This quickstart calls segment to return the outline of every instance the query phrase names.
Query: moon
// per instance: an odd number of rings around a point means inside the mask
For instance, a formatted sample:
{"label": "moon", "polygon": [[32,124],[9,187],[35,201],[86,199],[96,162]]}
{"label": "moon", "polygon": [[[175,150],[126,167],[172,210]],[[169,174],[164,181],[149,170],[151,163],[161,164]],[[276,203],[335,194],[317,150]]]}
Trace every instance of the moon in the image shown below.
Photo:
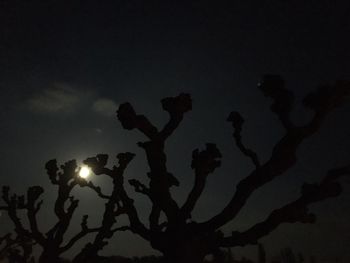
{"label": "moon", "polygon": [[89,177],[91,174],[91,169],[87,166],[82,166],[80,170],[79,171],[79,175],[80,177],[85,179]]}

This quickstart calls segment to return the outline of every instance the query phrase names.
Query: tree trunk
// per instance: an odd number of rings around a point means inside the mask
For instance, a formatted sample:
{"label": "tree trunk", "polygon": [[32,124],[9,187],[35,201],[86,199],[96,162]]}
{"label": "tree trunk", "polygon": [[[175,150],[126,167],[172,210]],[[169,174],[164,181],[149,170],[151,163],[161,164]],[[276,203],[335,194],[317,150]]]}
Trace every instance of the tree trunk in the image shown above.
{"label": "tree trunk", "polygon": [[169,252],[168,253],[164,253],[164,262],[167,263],[203,263],[203,261],[205,256],[204,254],[192,251],[188,251],[184,250],[183,251],[179,250],[175,251]]}
{"label": "tree trunk", "polygon": [[44,248],[44,250],[40,256],[38,262],[41,263],[60,263],[61,261],[60,256],[59,258],[59,253],[58,249],[54,248]]}
{"label": "tree trunk", "polygon": [[207,247],[203,246],[203,244],[199,242],[188,241],[184,240],[183,242],[175,244],[175,243],[170,246],[165,250],[162,251],[164,256],[164,262],[169,263],[202,263],[204,259],[204,257],[208,254]]}

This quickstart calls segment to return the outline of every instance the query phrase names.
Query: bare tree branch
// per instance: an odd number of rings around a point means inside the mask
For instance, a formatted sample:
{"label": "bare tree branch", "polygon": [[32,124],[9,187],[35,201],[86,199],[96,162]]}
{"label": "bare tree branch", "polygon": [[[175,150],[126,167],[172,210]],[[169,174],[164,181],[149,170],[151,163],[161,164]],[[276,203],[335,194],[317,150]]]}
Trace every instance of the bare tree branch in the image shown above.
{"label": "bare tree branch", "polygon": [[181,93],[179,96],[166,98],[161,101],[163,109],[169,113],[170,118],[168,122],[159,134],[159,136],[163,141],[167,139],[174,131],[179,125],[181,122],[183,118],[184,114],[192,109],[192,102],[191,98],[189,94]]}
{"label": "bare tree branch", "polygon": [[137,115],[130,104],[126,103],[121,105],[117,113],[118,118],[125,129],[132,129],[137,128],[151,140],[143,143],[138,143],[139,146],[145,150],[150,170],[148,174],[150,178],[150,182],[149,189],[151,201],[159,207],[166,215],[170,224],[177,224],[180,214],[180,210],[177,203],[172,197],[169,188],[174,185],[178,186],[179,182],[172,174],[167,171],[166,164],[166,156],[164,152],[164,147],[165,141],[173,132],[178,126],[182,120],[184,113],[191,110],[192,104],[190,96],[187,94],[180,94],[178,97],[166,98],[162,100],[163,109],[169,113],[170,117],[169,121],[160,132],[142,115]]}
{"label": "bare tree branch", "polygon": [[[304,184],[300,198],[272,212],[266,219],[243,232],[233,232],[231,236],[225,238],[219,228],[236,217],[253,192],[284,173],[296,163],[296,153],[298,148],[305,139],[317,132],[328,113],[343,103],[350,96],[350,82],[337,82],[335,86],[323,86],[313,93],[307,95],[303,102],[305,106],[313,111],[314,115],[310,122],[302,126],[296,126],[290,118],[294,98],[292,93],[286,89],[282,77],[267,74],[259,87],[265,95],[273,100],[271,109],[277,116],[285,130],[285,134],[275,145],[269,160],[261,164],[256,153],[244,144],[241,136],[244,119],[236,112],[232,112],[228,119],[234,128],[233,137],[239,150],[253,162],[255,168],[249,175],[239,182],[230,201],[222,211],[208,221],[200,223],[188,220],[205,188],[207,176],[220,166],[221,154],[214,144],[207,144],[204,150],[193,150],[191,166],[195,175],[194,185],[181,208],[170,192],[172,186],[179,186],[179,180],[167,170],[167,156],[165,152],[165,145],[168,139],[180,125],[186,112],[192,109],[192,100],[188,94],[181,94],[175,97],[166,98],[161,101],[163,110],[168,111],[169,119],[162,129],[158,129],[143,115],[138,115],[129,103],[120,105],[117,115],[123,127],[128,130],[137,129],[146,136],[148,141],[137,143],[145,151],[150,171],[148,175],[151,181],[146,185],[135,179],[128,180],[134,190],[147,196],[152,201],[152,209],[149,218],[149,230],[141,221],[133,200],[129,197],[124,185],[124,171],[135,156],[131,152],[117,154],[118,164],[107,169],[108,154],[99,154],[95,157],[86,159],[84,163],[90,166],[95,174],[108,176],[113,181],[113,188],[110,195],[105,195],[97,185],[78,177],[79,168],[75,160],[71,160],[58,167],[56,160],[50,160],[45,166],[51,183],[57,185],[58,191],[54,206],[57,223],[45,234],[41,233],[37,220],[37,215],[42,205],[40,198],[43,190],[36,186],[28,189],[26,198],[21,195],[10,195],[8,186],[3,188],[2,197],[5,203],[0,209],[7,212],[14,224],[16,233],[20,241],[29,240],[31,245],[35,240],[43,249],[39,262],[58,262],[61,254],[70,249],[82,238],[91,233],[96,233],[94,239],[86,245],[73,261],[81,263],[98,257],[98,252],[104,248],[115,232],[122,231],[132,231],[150,242],[153,248],[157,249],[173,262],[201,262],[205,255],[217,252],[221,246],[237,246],[255,243],[283,223],[305,222],[312,223],[316,217],[308,211],[308,205],[340,194],[341,188],[337,180],[342,176],[350,174],[350,165],[329,171],[326,177],[318,184]],[[71,193],[76,185],[90,188],[101,198],[106,201],[101,225],[97,228],[88,228],[87,223],[87,216],[82,217],[81,230],[65,243],[64,238],[74,213],[78,206],[78,201]],[[116,227],[118,216],[126,214],[129,220],[129,225]],[[18,210],[26,210],[29,223],[29,230],[21,221]],[[32,249],[23,241],[23,257],[28,259]],[[159,223],[162,212],[165,216],[165,222]],[[0,244],[5,242],[5,238],[0,238]]]}
{"label": "bare tree branch", "polygon": [[[108,200],[105,205],[105,208],[101,225],[95,232],[97,233],[93,241],[88,243],[75,258],[73,262],[83,262],[96,256],[101,249],[109,243],[106,240],[112,237],[115,232],[120,231],[130,230],[137,233],[146,238],[148,234],[148,230],[144,226],[139,219],[137,212],[133,204],[133,200],[128,197],[126,192],[124,189],[124,180],[123,175],[126,168],[133,158],[134,154],[128,152],[126,153],[121,153],[117,155],[118,162],[118,166],[114,166],[112,170],[105,166],[108,160],[108,156],[100,154],[95,157],[88,158],[83,162],[90,167],[95,174],[102,175],[104,174],[113,179],[113,187],[111,195],[107,198],[103,198]],[[116,217],[122,214],[127,214],[130,222],[130,226],[117,228],[112,228],[116,222]],[[93,190],[101,197],[101,191],[99,187],[93,186]],[[78,238],[85,234],[86,227],[75,237]],[[91,188],[91,186],[85,182],[79,184],[84,187],[85,186]],[[86,223],[81,226],[87,226]]]}
{"label": "bare tree branch", "polygon": [[[272,152],[270,159],[258,169],[256,169],[248,176],[238,183],[235,194],[228,204],[220,213],[209,220],[198,225],[202,229],[217,229],[233,219],[245,204],[248,199],[254,191],[284,173],[296,163],[296,153],[297,149],[304,140],[318,131],[327,114],[340,105],[345,101],[344,97],[350,97],[350,83],[345,82],[341,82],[332,87],[324,87],[320,88],[315,92],[306,96],[304,102],[305,106],[315,111],[315,115],[309,123],[300,127],[296,127],[288,126],[287,132],[275,146]],[[277,113],[281,110],[271,109]]]}
{"label": "bare tree branch", "polygon": [[110,196],[103,194],[100,187],[99,186],[95,186],[92,181],[87,182],[85,179],[81,178],[78,183],[81,187],[87,187],[91,189],[97,193],[97,194],[100,198],[105,199],[107,200],[111,198]]}
{"label": "bare tree branch", "polygon": [[[73,212],[76,206],[77,206],[77,202],[74,202],[70,194],[73,188],[77,184],[71,184],[71,182],[76,180],[77,176],[77,170],[78,166],[75,160],[67,161],[64,165],[61,165],[62,173],[58,173],[57,172],[58,176],[55,180],[58,186],[58,193],[57,198],[55,202],[55,213],[58,218],[62,219],[66,216],[68,212]],[[56,167],[51,164],[51,166],[46,165],[48,175],[50,175],[52,170],[56,170]],[[66,212],[65,205],[67,201],[70,201],[70,205]],[[51,163],[52,161],[47,162]]]}
{"label": "bare tree branch", "polygon": [[257,155],[253,150],[246,148],[242,141],[242,138],[241,133],[244,120],[238,112],[232,112],[229,116],[227,120],[232,123],[234,130],[233,136],[235,140],[237,146],[243,154],[249,157],[250,158],[257,169],[260,167],[260,163]]}
{"label": "bare tree branch", "polygon": [[129,182],[130,185],[134,187],[135,192],[141,193],[147,196],[149,196],[150,192],[149,194],[149,188],[143,184],[139,181],[135,179],[130,179]]}
{"label": "bare tree branch", "polygon": [[137,129],[140,131],[150,139],[152,139],[156,137],[158,133],[158,132],[157,128],[151,124],[149,120],[143,115],[136,115],[136,114],[132,106],[128,103],[123,103],[125,104],[121,104],[117,112],[118,118],[120,120],[123,127],[128,130]]}
{"label": "bare tree branch", "polygon": [[87,223],[88,216],[86,215],[84,216],[83,216],[81,224],[81,231],[72,237],[68,242],[68,243],[60,248],[60,253],[62,253],[68,250],[78,241],[85,236],[90,233],[97,232],[101,229],[99,228],[91,228],[93,229],[88,228]]}
{"label": "bare tree branch", "polygon": [[41,207],[42,201],[37,204],[36,203],[36,202],[44,191],[42,187],[38,186],[33,186],[28,189],[27,194],[27,198],[28,202],[26,206],[27,211],[27,215],[30,225],[31,231],[33,236],[35,236],[35,239],[38,243],[43,244],[45,243],[45,239],[43,235],[40,231],[38,227],[36,215]]}
{"label": "bare tree branch", "polygon": [[161,213],[161,209],[156,204],[152,204],[152,207],[151,212],[149,216],[149,224],[151,231],[159,231],[161,230],[159,226],[159,220]]}
{"label": "bare tree branch", "polygon": [[24,237],[18,236],[18,234],[14,240],[11,236],[11,234],[8,234],[1,238],[0,239],[0,244],[5,243],[3,247],[0,250],[0,260],[6,258],[8,258],[9,262],[23,262],[34,263],[34,258],[32,255],[33,250],[32,247],[36,244],[31,239]]}
{"label": "bare tree branch", "polygon": [[16,233],[21,236],[25,236],[31,238],[32,236],[29,230],[25,229],[17,213],[17,209],[24,209],[24,207],[23,198],[19,197],[15,194],[10,197],[10,188],[7,186],[3,186],[2,191],[2,198],[7,205],[6,212],[7,210],[8,215],[14,224]]}
{"label": "bare tree branch", "polygon": [[184,217],[186,218],[190,217],[190,215],[203,191],[206,183],[206,179],[209,174],[214,172],[215,169],[221,165],[221,163],[218,159],[222,157],[220,152],[217,148],[215,144],[208,143],[205,150],[199,152],[198,148],[192,152],[192,161],[191,168],[195,170],[195,180],[194,185],[185,202],[181,209]]}
{"label": "bare tree branch", "polygon": [[350,175],[350,165],[339,168],[330,170],[320,184],[304,184],[302,190],[301,197],[294,201],[280,208],[273,211],[264,221],[257,224],[243,232],[233,232],[231,236],[223,239],[220,245],[224,247],[241,246],[249,244],[256,244],[260,238],[267,235],[283,223],[294,223],[298,222],[305,223],[311,223],[315,222],[315,215],[314,215],[308,211],[308,205],[329,198],[338,196],[341,192],[341,186],[336,180],[345,175]]}
{"label": "bare tree branch", "polygon": [[265,96],[273,99],[273,103],[271,106],[271,111],[275,113],[278,117],[285,129],[289,130],[290,129],[294,128],[294,124],[291,122],[290,117],[291,110],[293,109],[294,103],[294,94],[285,88],[285,82],[281,76],[277,75],[265,75],[261,83],[259,83],[258,88],[262,91]]}

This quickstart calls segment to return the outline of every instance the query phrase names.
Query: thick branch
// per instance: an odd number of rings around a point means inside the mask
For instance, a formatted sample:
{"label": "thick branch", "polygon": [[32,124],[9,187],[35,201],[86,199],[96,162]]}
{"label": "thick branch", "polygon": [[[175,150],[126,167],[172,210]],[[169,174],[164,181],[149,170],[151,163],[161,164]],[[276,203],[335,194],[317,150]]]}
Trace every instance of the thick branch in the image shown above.
{"label": "thick branch", "polygon": [[125,209],[129,219],[131,231],[138,234],[147,240],[149,240],[150,236],[150,231],[144,225],[140,220],[136,209],[133,203],[134,201],[130,198],[128,196],[124,188],[120,186],[119,191],[119,196],[123,204],[124,209]]}
{"label": "thick branch", "polygon": [[[55,203],[55,213],[57,217],[61,220],[66,217],[68,213],[74,212],[75,207],[78,203],[74,202],[70,196],[70,194],[74,187],[78,183],[71,183],[76,182],[77,174],[77,170],[78,166],[75,160],[67,161],[64,165],[61,165],[62,172],[58,173],[56,180],[58,187],[58,194]],[[71,203],[67,210],[65,208],[65,203],[69,200]],[[48,174],[50,171],[48,169]]]}
{"label": "thick branch", "polygon": [[321,201],[325,199],[337,196],[341,193],[341,185],[336,181],[340,176],[350,175],[350,165],[341,168],[330,170],[320,184],[304,184],[302,191],[301,197],[294,201],[280,208],[273,211],[264,221],[257,224],[243,232],[233,232],[231,236],[223,239],[220,245],[224,247],[243,246],[249,244],[256,244],[260,238],[266,236],[280,225],[284,223],[293,223],[297,222],[308,223],[313,223],[315,220],[315,216],[308,212],[308,206],[313,203]]}
{"label": "thick branch", "polygon": [[6,257],[8,258],[10,262],[34,262],[34,260],[32,256],[32,248],[35,244],[32,240],[25,237],[18,236],[14,239],[12,239],[10,234],[8,234],[1,239],[0,240],[0,246],[3,241],[5,241],[5,246],[3,246],[0,250],[0,257],[2,260],[5,256]]}
{"label": "thick branch", "polygon": [[10,198],[10,188],[7,186],[3,186],[2,191],[2,198],[7,205],[7,207],[5,207],[6,212],[7,210],[8,215],[14,224],[16,233],[20,236],[25,236],[31,238],[32,236],[29,230],[25,229],[20,219],[17,214],[17,209],[24,209],[24,202],[22,197],[18,197],[17,195],[12,195]]}
{"label": "thick branch", "polygon": [[[108,200],[109,200],[106,205],[106,209],[104,214],[103,227],[106,233],[110,231],[115,221],[114,217],[122,213],[126,213],[128,215],[130,222],[130,226],[133,231],[141,235],[141,236],[148,237],[150,231],[140,222],[136,209],[133,204],[133,200],[129,198],[124,188],[124,181],[123,176],[124,172],[128,165],[134,157],[134,154],[128,152],[124,153],[117,154],[118,163],[118,167],[114,166],[113,169],[106,168],[105,165],[107,164],[108,156],[100,154],[95,157],[89,158],[84,161],[85,164],[89,165],[95,173],[99,175],[103,174],[107,175],[113,179],[113,188],[112,193]],[[121,208],[118,203],[121,202],[123,206]],[[115,212],[115,206],[119,207]],[[101,238],[102,242],[104,238],[102,234]]]}
{"label": "thick branch", "polygon": [[81,224],[81,231],[72,237],[66,245],[60,248],[60,253],[62,253],[68,250],[78,241],[85,236],[90,233],[97,232],[101,229],[99,228],[91,228],[93,229],[88,228],[87,223],[88,216],[86,215],[84,216],[83,216]]}
{"label": "thick branch", "polygon": [[31,230],[32,233],[38,243],[42,245],[45,243],[45,238],[41,232],[40,231],[38,227],[36,215],[41,207],[42,201],[40,201],[37,205],[36,202],[39,198],[43,192],[43,188],[39,186],[33,186],[35,187],[30,187],[27,192],[27,197],[28,201],[27,206],[27,214]]}
{"label": "thick branch", "polygon": [[149,216],[149,224],[151,231],[159,231],[160,229],[159,223],[159,219],[161,214],[161,209],[156,204],[152,204],[152,208],[151,212]]}
{"label": "thick branch", "polygon": [[169,222],[176,224],[179,216],[179,208],[176,202],[172,197],[169,188],[174,185],[179,185],[178,181],[172,174],[167,171],[166,164],[166,156],[164,152],[164,147],[165,141],[179,125],[183,117],[184,113],[190,110],[192,106],[191,97],[187,94],[180,94],[179,96],[171,98],[166,98],[162,100],[163,109],[169,113],[170,117],[169,121],[160,132],[142,115],[137,115],[131,105],[127,103],[121,105],[118,111],[118,118],[124,128],[130,130],[136,128],[146,135],[151,141],[137,144],[144,149],[146,153],[148,162],[150,169],[149,178],[150,176],[150,198],[159,208],[165,212]]}
{"label": "thick branch", "polygon": [[271,106],[271,111],[275,113],[278,117],[284,127],[288,130],[293,128],[294,126],[290,119],[290,113],[293,108],[294,100],[294,94],[285,88],[285,82],[280,75],[265,75],[261,83],[259,83],[258,88],[262,91],[265,96],[273,99],[273,103]]}
{"label": "thick branch", "polygon": [[137,129],[140,131],[150,139],[153,139],[158,133],[158,131],[156,127],[152,125],[150,121],[143,115],[136,115],[135,111],[132,106],[128,103],[123,103],[125,104],[121,104],[117,112],[117,116],[121,123],[123,127],[124,128],[128,130]]}
{"label": "thick branch", "polygon": [[247,156],[251,159],[256,168],[260,168],[260,163],[257,155],[253,150],[246,148],[242,141],[242,138],[241,133],[244,120],[238,112],[232,112],[228,118],[227,120],[232,123],[234,130],[233,136],[235,140],[237,146],[242,153]]}
{"label": "thick branch", "polygon": [[161,101],[163,109],[169,113],[170,118],[168,122],[159,134],[160,137],[163,141],[167,139],[174,131],[179,125],[181,122],[183,118],[184,114],[192,109],[192,102],[191,98],[189,94],[181,93],[179,96],[166,98]]}
{"label": "thick branch", "polygon": [[187,199],[181,209],[181,213],[182,212],[185,219],[189,217],[195,206],[204,189],[206,183],[206,179],[209,174],[214,172],[215,169],[219,167],[222,163],[218,159],[222,157],[220,152],[217,148],[215,144],[206,144],[206,149],[200,152],[198,149],[194,150],[192,154],[192,161],[191,168],[195,170],[195,180],[194,185]]}
{"label": "thick branch", "polygon": [[58,183],[58,173],[59,169],[57,165],[57,160],[55,159],[48,161],[45,166],[47,173],[52,184],[57,185]]}
{"label": "thick branch", "polygon": [[[100,154],[95,157],[89,158],[83,162],[91,167],[95,174],[100,175],[104,174],[113,179],[113,188],[111,193],[105,206],[102,222],[93,241],[88,243],[75,258],[72,262],[83,262],[97,256],[99,251],[109,243],[106,240],[112,237],[115,232],[120,231],[130,230],[135,232],[146,238],[146,232],[148,231],[139,220],[137,212],[133,204],[133,200],[128,197],[124,189],[124,181],[123,174],[128,165],[135,155],[127,152],[128,153],[121,153],[117,155],[118,162],[118,166],[114,166],[112,170],[104,166],[107,164],[108,156],[103,154]],[[117,228],[112,228],[116,222],[116,217],[122,214],[127,214],[130,222],[130,226]],[[82,186],[87,186],[86,184],[82,184]]]}
{"label": "thick branch", "polygon": [[[57,223],[48,231],[45,246],[48,244],[52,244],[50,249],[55,249],[58,253],[60,250],[60,246],[63,242],[64,236],[67,231],[74,213],[78,206],[79,200],[74,199],[72,195],[71,197],[71,192],[78,183],[78,168],[77,164],[75,160],[71,160],[67,162],[60,166],[60,169],[58,169],[56,160],[50,160],[46,165],[47,172],[52,183],[58,186],[58,192],[54,207],[54,212],[58,219]],[[46,253],[45,248],[43,253]]]}
{"label": "thick branch", "polygon": [[70,203],[65,214],[60,217],[57,223],[52,230],[54,230],[55,231],[51,233],[52,235],[50,236],[54,239],[54,243],[58,246],[63,243],[65,233],[67,232],[69,226],[74,213],[78,205],[79,200],[76,200],[72,197],[70,197],[69,200]]}
{"label": "thick branch", "polygon": [[55,233],[59,227],[60,226],[60,222],[58,220],[54,226],[50,228],[51,229],[47,231],[46,234],[47,238],[49,239],[53,239]]}
{"label": "thick branch", "polygon": [[130,179],[129,182],[130,185],[134,187],[135,192],[141,193],[147,196],[149,196],[150,192],[149,194],[149,188],[139,181],[135,179]]}
{"label": "thick branch", "polygon": [[328,113],[345,101],[344,96],[350,96],[350,83],[336,83],[335,87],[320,88],[314,93],[308,95],[304,101],[305,106],[314,110],[315,114],[312,120],[306,125],[299,127],[289,127],[286,134],[275,146],[269,160],[258,169],[254,170],[249,176],[240,181],[236,188],[236,192],[226,207],[217,215],[206,222],[200,224],[200,228],[214,230],[222,226],[234,218],[245,204],[248,199],[254,191],[284,173],[296,163],[296,153],[297,149],[304,140],[318,131],[325,118]]}

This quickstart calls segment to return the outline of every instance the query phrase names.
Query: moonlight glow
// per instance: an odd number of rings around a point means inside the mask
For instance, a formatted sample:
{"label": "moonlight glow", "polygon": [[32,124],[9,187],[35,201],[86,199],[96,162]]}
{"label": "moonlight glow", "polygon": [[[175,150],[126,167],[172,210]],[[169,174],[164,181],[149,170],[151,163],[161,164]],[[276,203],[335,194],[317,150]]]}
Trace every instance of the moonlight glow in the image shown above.
{"label": "moonlight glow", "polygon": [[79,175],[80,177],[85,179],[90,176],[91,172],[90,168],[86,166],[85,166],[81,167],[81,168],[79,172]]}

